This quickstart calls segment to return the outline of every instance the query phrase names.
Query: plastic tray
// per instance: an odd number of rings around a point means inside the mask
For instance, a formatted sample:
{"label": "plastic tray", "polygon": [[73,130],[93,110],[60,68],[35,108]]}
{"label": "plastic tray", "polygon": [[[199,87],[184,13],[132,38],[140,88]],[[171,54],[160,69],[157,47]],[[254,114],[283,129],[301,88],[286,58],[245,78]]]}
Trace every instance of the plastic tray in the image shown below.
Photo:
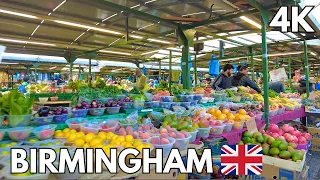
{"label": "plastic tray", "polygon": [[30,115],[9,115],[7,116],[9,124],[12,127],[22,127],[27,126],[29,125],[32,118],[32,114],[28,114]]}
{"label": "plastic tray", "polygon": [[53,137],[56,126],[57,125],[50,124],[52,125],[46,125],[38,127],[34,129],[33,128],[33,132],[38,139],[41,140],[49,139]]}
{"label": "plastic tray", "polygon": [[22,141],[27,139],[30,135],[33,128],[31,127],[14,127],[16,128],[11,128],[7,130],[9,136],[11,140],[16,141]]}
{"label": "plastic tray", "polygon": [[213,136],[221,135],[224,131],[225,124],[224,126],[224,124],[220,126],[213,126],[210,131],[210,134],[215,135]]}
{"label": "plastic tray", "polygon": [[33,120],[37,126],[48,125],[46,124],[51,124],[53,120],[53,116],[49,116],[47,117],[34,117]]}
{"label": "plastic tray", "polygon": [[152,137],[150,138],[146,141],[154,146],[154,148],[158,149],[161,148],[163,149],[163,157],[167,157],[169,154],[175,142],[175,139],[174,139],[170,137],[166,138],[170,141],[170,144],[152,144],[151,141],[153,138],[160,138],[158,137]]}
{"label": "plastic tray", "polygon": [[89,111],[90,115],[95,116],[100,116],[104,114],[106,108],[90,108]]}
{"label": "plastic tray", "polygon": [[174,98],[174,96],[161,96],[160,98],[161,102],[172,102]]}
{"label": "plastic tray", "polygon": [[190,138],[192,137],[189,133],[188,136],[185,138],[175,138],[175,142],[173,146],[174,148],[178,148],[180,150],[186,150],[188,147],[189,141],[190,143]]}
{"label": "plastic tray", "polygon": [[59,124],[64,124],[67,119],[68,119],[69,115],[70,114],[65,114],[61,115],[54,115],[53,120],[54,123]]}
{"label": "plastic tray", "polygon": [[94,134],[97,134],[101,128],[99,124],[84,123],[80,125],[80,127],[81,131],[85,133],[86,134],[90,133],[90,132]]}
{"label": "plastic tray", "polygon": [[80,110],[76,110],[72,111],[73,117],[86,117],[87,113],[88,113],[88,109],[82,109]]}
{"label": "plastic tray", "polygon": [[[88,120],[84,118],[72,118],[70,119],[69,119],[65,122],[71,130],[72,129],[73,129],[77,131],[80,131],[80,124],[85,122]],[[74,122],[76,123],[73,123]]]}
{"label": "plastic tray", "polygon": [[106,112],[111,115],[119,113],[121,107],[119,106],[117,107],[106,107]]}
{"label": "plastic tray", "polygon": [[211,127],[207,127],[209,128],[196,128],[198,129],[197,138],[208,138],[209,136]]}

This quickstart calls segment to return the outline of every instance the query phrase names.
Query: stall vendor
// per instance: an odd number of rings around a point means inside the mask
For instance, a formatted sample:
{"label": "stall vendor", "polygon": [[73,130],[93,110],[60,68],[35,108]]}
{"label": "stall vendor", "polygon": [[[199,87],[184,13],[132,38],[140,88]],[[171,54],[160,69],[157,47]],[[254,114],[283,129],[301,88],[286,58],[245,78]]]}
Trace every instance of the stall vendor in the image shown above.
{"label": "stall vendor", "polygon": [[260,88],[258,87],[256,83],[251,80],[247,75],[248,75],[248,68],[245,66],[239,65],[237,69],[238,71],[238,73],[233,76],[232,81],[232,86],[236,87],[239,86],[244,86],[248,87],[248,86],[253,89],[259,93],[261,93],[262,92]]}
{"label": "stall vendor", "polygon": [[138,79],[136,85],[138,88],[139,89],[143,91],[148,89],[148,80],[146,76],[144,75],[140,69],[136,69],[135,75],[139,78]]}

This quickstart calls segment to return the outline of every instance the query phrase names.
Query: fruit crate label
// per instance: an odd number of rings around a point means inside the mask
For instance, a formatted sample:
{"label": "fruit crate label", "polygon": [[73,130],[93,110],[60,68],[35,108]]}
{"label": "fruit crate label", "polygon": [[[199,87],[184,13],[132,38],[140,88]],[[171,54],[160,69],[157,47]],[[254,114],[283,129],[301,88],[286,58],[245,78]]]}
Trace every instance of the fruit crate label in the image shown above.
{"label": "fruit crate label", "polygon": [[254,132],[258,132],[257,126],[255,121],[256,120],[251,118],[250,120],[246,121],[247,130],[252,133]]}

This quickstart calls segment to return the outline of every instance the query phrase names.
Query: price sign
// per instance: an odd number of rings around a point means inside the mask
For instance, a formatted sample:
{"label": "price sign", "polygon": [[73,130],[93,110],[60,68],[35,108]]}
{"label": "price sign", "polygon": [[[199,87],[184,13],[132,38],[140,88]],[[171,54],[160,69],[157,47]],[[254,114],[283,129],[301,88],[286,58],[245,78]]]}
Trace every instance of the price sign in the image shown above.
{"label": "price sign", "polygon": [[270,81],[275,82],[288,80],[288,77],[286,73],[284,68],[280,68],[272,71],[270,71]]}
{"label": "price sign", "polygon": [[251,120],[246,121],[247,130],[251,133],[258,132],[257,126],[254,118],[249,119]]}

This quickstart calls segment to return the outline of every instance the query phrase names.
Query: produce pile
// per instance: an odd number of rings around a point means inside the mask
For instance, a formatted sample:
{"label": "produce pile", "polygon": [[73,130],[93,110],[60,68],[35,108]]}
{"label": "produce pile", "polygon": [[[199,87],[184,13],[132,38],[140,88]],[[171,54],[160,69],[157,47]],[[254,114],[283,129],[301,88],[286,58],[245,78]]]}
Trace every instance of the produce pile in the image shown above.
{"label": "produce pile", "polygon": [[301,132],[295,128],[294,128],[288,124],[284,124],[280,129],[276,124],[271,124],[267,131],[257,132],[251,133],[247,131],[243,133],[242,140],[237,144],[257,144],[262,146],[264,156],[267,155],[280,158],[294,161],[303,160],[305,153],[305,149],[297,149],[298,145],[302,145],[307,148],[307,143],[311,140],[311,136],[309,133]]}
{"label": "produce pile", "polygon": [[28,115],[32,113],[32,109],[34,101],[34,98],[28,98],[24,97],[23,93],[20,92],[16,90],[12,90],[8,92],[10,93],[0,93],[0,114],[17,115]]}

